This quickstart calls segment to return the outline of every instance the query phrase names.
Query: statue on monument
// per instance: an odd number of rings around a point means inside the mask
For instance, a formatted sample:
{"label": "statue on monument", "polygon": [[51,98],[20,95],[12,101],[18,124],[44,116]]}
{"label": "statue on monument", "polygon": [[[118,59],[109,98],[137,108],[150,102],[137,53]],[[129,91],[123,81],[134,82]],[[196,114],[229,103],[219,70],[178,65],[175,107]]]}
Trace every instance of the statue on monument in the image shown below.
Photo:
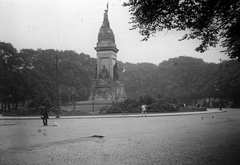
{"label": "statue on monument", "polygon": [[103,65],[103,67],[99,77],[102,79],[108,79],[109,77],[107,69],[106,70],[105,65]]}
{"label": "statue on monument", "polygon": [[116,63],[113,68],[113,75],[114,81],[118,81],[118,76],[119,78],[118,73],[118,68],[117,63]]}
{"label": "statue on monument", "polygon": [[96,63],[95,72],[95,79],[97,79],[97,65]]}
{"label": "statue on monument", "polygon": [[107,9],[103,11],[105,11],[104,16],[104,18],[102,26],[105,27],[110,28],[110,24],[108,18],[108,5],[107,3]]}

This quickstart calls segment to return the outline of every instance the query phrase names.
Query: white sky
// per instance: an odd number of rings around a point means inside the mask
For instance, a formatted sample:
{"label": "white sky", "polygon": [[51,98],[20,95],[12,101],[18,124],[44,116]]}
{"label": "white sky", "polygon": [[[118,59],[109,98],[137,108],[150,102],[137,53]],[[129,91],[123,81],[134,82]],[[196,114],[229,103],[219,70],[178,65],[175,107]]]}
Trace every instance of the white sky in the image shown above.
{"label": "white sky", "polygon": [[204,61],[218,63],[220,57],[223,59],[229,59],[225,54],[218,52],[223,49],[218,47],[212,48],[205,53],[200,53],[193,51],[200,42],[196,40],[177,41],[185,34],[184,32],[168,31],[158,32],[155,37],[151,37],[149,41],[143,42],[140,41],[143,37],[139,34],[137,30],[129,30],[132,26],[128,23],[131,17],[126,7],[122,7],[123,2],[128,0],[42,0],[0,0],[0,41],[12,43],[15,48],[19,50],[24,48],[39,49],[37,48],[45,49],[72,50],[80,53],[82,52],[96,58],[96,52],[93,48],[96,46],[99,29],[102,24],[104,11],[106,7],[107,2],[109,2],[109,12],[108,12],[110,24],[115,36],[116,45],[119,50],[118,55],[118,60],[124,62],[138,63],[139,62],[148,62],[158,64],[164,60],[183,55],[195,57],[204,59]]}

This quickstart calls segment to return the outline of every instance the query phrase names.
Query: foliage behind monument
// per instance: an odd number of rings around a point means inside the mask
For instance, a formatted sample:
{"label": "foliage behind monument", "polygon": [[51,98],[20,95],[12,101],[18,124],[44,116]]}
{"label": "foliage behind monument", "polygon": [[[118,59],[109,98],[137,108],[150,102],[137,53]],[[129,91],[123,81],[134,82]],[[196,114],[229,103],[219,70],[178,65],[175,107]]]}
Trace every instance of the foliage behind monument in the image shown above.
{"label": "foliage behind monument", "polygon": [[[0,67],[0,97],[2,104],[1,109],[7,109],[7,103],[10,102],[15,105],[21,106],[26,102],[32,102],[31,107],[38,106],[47,98],[54,106],[56,99],[56,55],[58,55],[59,63],[59,90],[61,98],[61,104],[71,103],[75,101],[87,100],[90,93],[90,87],[95,74],[96,59],[92,58],[84,53],[79,54],[73,51],[40,50],[23,49],[18,52],[12,45],[1,42]],[[164,61],[157,65],[149,63],[139,63],[135,64],[118,62],[118,66],[119,76],[126,87],[127,94],[128,98],[133,98],[138,99],[147,95],[154,97],[160,96],[164,98],[175,98],[181,102],[187,99],[212,98],[218,98],[220,82],[219,76],[220,72],[220,65],[213,63],[207,63],[200,59],[189,57],[181,56]],[[240,64],[236,61],[223,61],[221,65],[222,67],[222,89],[223,99],[235,103],[235,106],[239,106],[240,98]]]}

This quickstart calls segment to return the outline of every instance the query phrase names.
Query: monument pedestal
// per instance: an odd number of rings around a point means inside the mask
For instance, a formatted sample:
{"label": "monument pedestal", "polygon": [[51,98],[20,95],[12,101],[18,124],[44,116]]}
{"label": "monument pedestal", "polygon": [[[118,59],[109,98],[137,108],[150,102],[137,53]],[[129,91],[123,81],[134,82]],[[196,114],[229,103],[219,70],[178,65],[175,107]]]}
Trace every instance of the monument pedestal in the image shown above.
{"label": "monument pedestal", "polygon": [[125,88],[123,84],[119,81],[115,81],[115,82],[107,80],[101,79],[97,80],[94,80],[91,89],[91,94],[89,98],[89,101],[110,101],[114,102],[118,101],[124,101],[127,97],[126,98]]}

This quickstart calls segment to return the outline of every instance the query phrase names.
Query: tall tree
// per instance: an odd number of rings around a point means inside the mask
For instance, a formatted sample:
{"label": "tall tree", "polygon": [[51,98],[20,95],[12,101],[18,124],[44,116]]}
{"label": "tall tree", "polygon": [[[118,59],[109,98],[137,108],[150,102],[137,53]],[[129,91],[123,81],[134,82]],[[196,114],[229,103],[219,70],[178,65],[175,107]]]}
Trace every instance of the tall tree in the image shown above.
{"label": "tall tree", "polygon": [[238,29],[240,28],[240,0],[129,0],[129,3],[124,3],[123,6],[128,6],[130,14],[132,15],[131,20],[132,25],[133,23],[133,29],[139,29],[140,34],[144,36],[143,40],[147,40],[150,36],[158,31],[162,31],[164,29],[172,30],[172,29],[185,31],[186,30],[189,32],[179,40],[189,39],[197,39],[201,40],[201,44],[195,49],[196,51],[203,52],[207,50],[209,46],[214,47],[222,40],[222,46],[226,48],[225,52],[232,58],[236,58],[240,61],[239,45],[240,43],[240,33]]}
{"label": "tall tree", "polygon": [[5,111],[7,106],[9,111],[10,109],[10,103],[16,99],[16,95],[20,92],[22,91],[21,80],[20,82],[21,72],[20,73],[21,65],[21,60],[20,60],[16,49],[9,43],[0,42],[0,97],[4,105],[4,109],[2,105],[2,107]]}
{"label": "tall tree", "polygon": [[[121,79],[122,77],[123,82],[125,85],[128,96],[129,97],[139,97],[147,94],[150,95],[154,95],[156,96],[155,90],[153,90],[153,85],[152,81],[154,78],[153,73],[154,75],[157,66],[153,64],[149,63],[137,63],[139,64],[126,63],[124,67],[124,72],[120,74]],[[121,66],[120,68],[120,72],[122,70]]]}

